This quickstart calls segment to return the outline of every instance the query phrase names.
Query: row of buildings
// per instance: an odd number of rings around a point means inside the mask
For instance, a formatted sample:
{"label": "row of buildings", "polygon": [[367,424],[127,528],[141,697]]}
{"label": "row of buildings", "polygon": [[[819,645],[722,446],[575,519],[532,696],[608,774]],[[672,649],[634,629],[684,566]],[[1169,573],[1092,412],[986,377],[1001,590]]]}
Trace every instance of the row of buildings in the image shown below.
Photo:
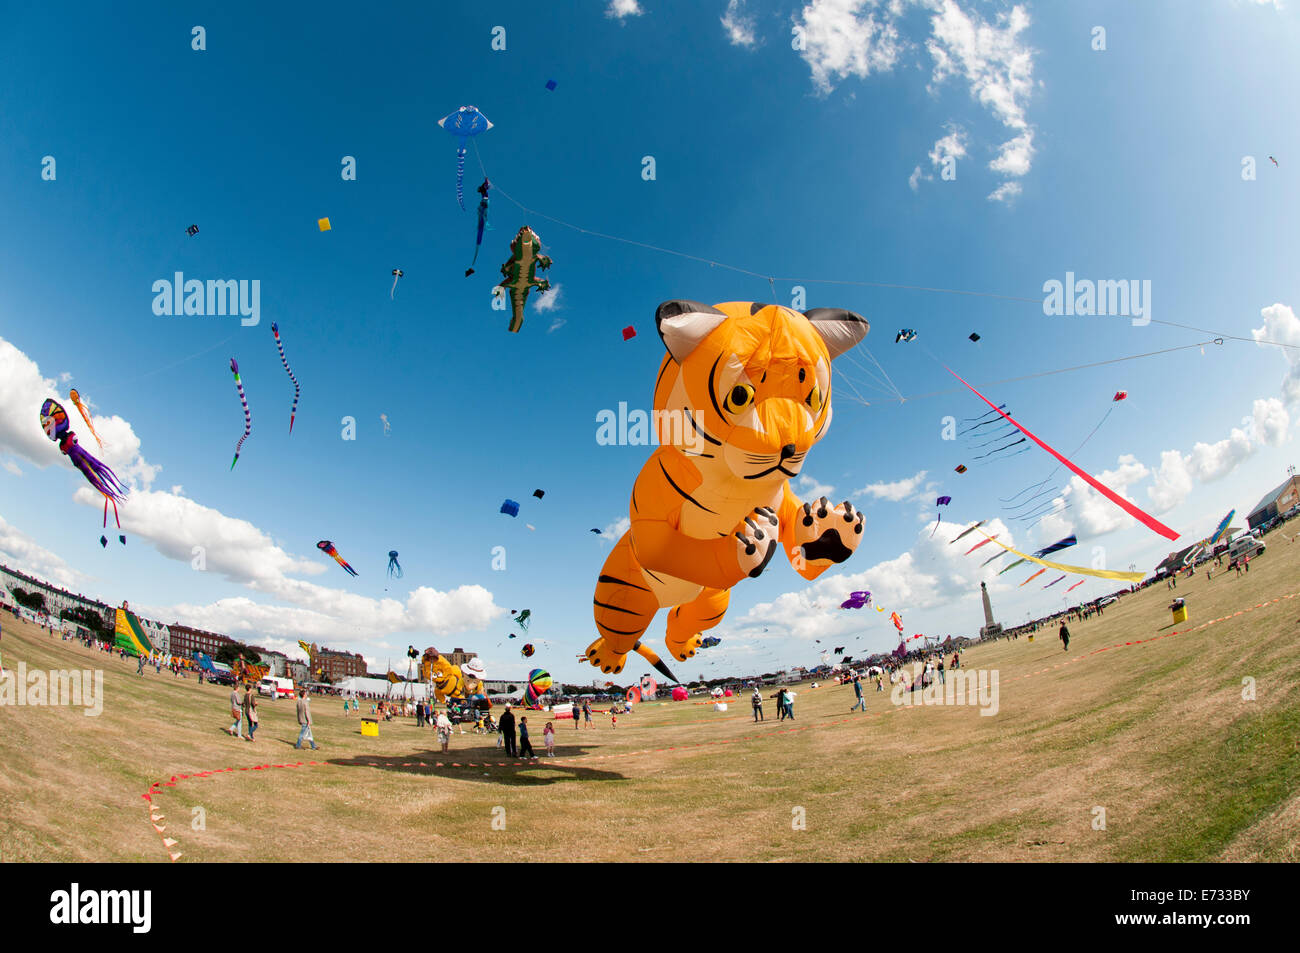
{"label": "row of buildings", "polygon": [[[189,659],[197,651],[215,658],[224,646],[236,646],[247,655],[255,654],[259,663],[270,666],[271,674],[300,681],[338,681],[345,678],[366,675],[366,664],[361,655],[319,647],[315,655],[316,673],[309,672],[307,663],[293,660],[283,653],[254,645],[247,645],[227,636],[174,622],[169,624],[138,617],[153,646],[164,654]],[[71,609],[80,609],[102,618],[105,629],[114,631],[117,609],[100,600],[67,590],[8,567],[0,566],[0,584],[10,595],[17,589],[40,594],[51,617],[61,619]]]}

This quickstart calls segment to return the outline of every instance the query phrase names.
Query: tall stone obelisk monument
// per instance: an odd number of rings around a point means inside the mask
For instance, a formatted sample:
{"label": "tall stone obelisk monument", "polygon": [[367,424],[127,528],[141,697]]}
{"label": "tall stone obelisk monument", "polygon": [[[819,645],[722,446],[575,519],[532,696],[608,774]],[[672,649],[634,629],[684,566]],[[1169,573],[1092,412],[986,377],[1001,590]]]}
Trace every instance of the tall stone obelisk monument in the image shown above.
{"label": "tall stone obelisk monument", "polygon": [[1002,633],[1002,626],[994,621],[990,600],[986,584],[981,581],[981,590],[985,620],[985,624],[980,630],[980,637],[983,639],[996,637]]}

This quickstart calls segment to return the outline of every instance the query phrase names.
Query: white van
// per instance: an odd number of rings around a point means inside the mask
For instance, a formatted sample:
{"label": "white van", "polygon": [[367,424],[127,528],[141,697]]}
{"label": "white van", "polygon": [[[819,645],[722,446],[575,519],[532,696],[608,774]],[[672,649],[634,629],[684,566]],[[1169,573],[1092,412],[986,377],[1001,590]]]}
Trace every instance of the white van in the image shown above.
{"label": "white van", "polygon": [[296,698],[292,679],[269,676],[259,681],[257,688],[259,695],[266,695],[272,698]]}
{"label": "white van", "polygon": [[1254,559],[1266,550],[1266,544],[1253,536],[1246,534],[1232,540],[1227,555],[1232,562],[1244,556]]}

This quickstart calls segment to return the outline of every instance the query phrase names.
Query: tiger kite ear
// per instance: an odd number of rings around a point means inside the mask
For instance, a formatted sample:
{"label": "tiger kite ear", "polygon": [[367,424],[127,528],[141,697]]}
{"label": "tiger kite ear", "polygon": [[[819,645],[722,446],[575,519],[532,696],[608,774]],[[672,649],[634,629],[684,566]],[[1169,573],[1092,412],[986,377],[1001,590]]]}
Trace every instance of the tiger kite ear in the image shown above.
{"label": "tiger kite ear", "polygon": [[725,313],[709,305],[687,300],[677,299],[663,302],[657,309],[655,319],[658,332],[667,350],[677,363],[682,363],[701,342],[728,317]]}
{"label": "tiger kite ear", "polygon": [[863,340],[869,331],[869,322],[862,316],[850,311],[834,308],[815,308],[804,313],[826,345],[832,360],[851,349]]}

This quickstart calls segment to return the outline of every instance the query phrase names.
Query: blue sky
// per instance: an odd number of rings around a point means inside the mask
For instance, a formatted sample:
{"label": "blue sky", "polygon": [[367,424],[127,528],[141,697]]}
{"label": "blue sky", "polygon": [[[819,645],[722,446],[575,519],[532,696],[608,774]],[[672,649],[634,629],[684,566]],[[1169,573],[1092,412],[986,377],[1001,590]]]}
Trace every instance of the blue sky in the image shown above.
{"label": "blue sky", "polygon": [[[941,439],[942,419],[982,412],[942,368],[945,362],[1065,453],[1078,446],[1123,388],[1130,394],[1076,458],[1192,541],[1232,506],[1244,513],[1293,463],[1299,350],[1257,346],[1251,332],[1300,346],[1295,227],[1300,25],[1291,6],[1252,2],[1024,4],[826,2],[618,4],[403,5],[361,16],[351,6],[297,13],[249,4],[135,4],[113,11],[10,10],[0,40],[0,189],[0,559],[150,613],[285,648],[301,635],[396,664],[408,643],[480,650],[493,674],[522,675],[508,610],[531,607],[538,662],[566,680],[593,676],[574,656],[591,641],[590,593],[649,447],[597,445],[596,416],[602,409],[647,408],[661,352],[652,313],[662,299],[790,301],[800,285],[808,307],[847,306],[870,319],[869,350],[908,402],[870,377],[865,352],[836,362],[835,425],[810,455],[797,493],[822,485],[866,508],[868,537],[851,561],[810,587],[781,563],[736,588],[720,646],[677,668],[691,676],[813,662],[824,645],[850,643],[862,654],[892,647],[891,626],[834,608],[848,589],[869,587],[917,633],[975,634],[981,559],[928,534],[935,495],[952,495],[944,524],[1002,517],[1014,542],[1033,548],[1075,531],[1071,562],[1152,568],[1173,546],[1059,477],[1063,513],[1027,530],[997,502],[1052,472],[1039,450],[955,475],[978,451]],[[136,486],[122,513],[129,544],[100,548],[99,507],[36,423],[41,400],[72,385],[91,401],[109,461]],[[1135,328],[1127,317],[1046,317],[1042,284],[1066,275],[1151,281],[1153,324]],[[262,319],[154,315],[152,283],[179,270],[189,278],[259,280]],[[532,300],[519,335],[491,305],[491,288],[515,230],[527,222],[542,236],[557,293]],[[493,183],[490,230],[471,278],[478,157],[470,150],[464,212],[455,204],[455,142],[435,122],[461,104],[476,104],[495,124],[476,144]],[[1011,572],[991,584],[999,615],[1011,622],[1060,608],[1067,581],[1048,593]],[[254,426],[234,473],[228,466],[243,420],[227,363],[239,359]],[[1225,333],[1247,339],[1046,377],[1014,378],[1202,342]],[[542,216],[781,279],[769,280],[579,232]],[[274,320],[303,391],[293,435],[287,432],[292,389],[273,346]],[[1031,300],[964,296],[811,279],[963,289]],[[314,548],[329,538],[361,574],[352,580]],[[405,579],[385,579],[387,550],[400,550]],[[496,512],[506,496],[524,503],[516,521]],[[356,157],[356,181],[340,178],[342,157]],[[193,26],[206,28],[206,51],[190,49]],[[494,546],[506,547],[506,571],[491,569]],[[917,342],[894,345],[899,327],[916,328]],[[204,546],[207,570],[192,569],[192,546]],[[42,180],[42,157],[55,157],[56,179]],[[1092,50],[1094,26],[1106,28],[1106,50]],[[342,440],[343,417],[356,419],[356,440]],[[391,268],[406,272],[390,301]],[[1073,597],[1109,591],[1089,581]]]}

